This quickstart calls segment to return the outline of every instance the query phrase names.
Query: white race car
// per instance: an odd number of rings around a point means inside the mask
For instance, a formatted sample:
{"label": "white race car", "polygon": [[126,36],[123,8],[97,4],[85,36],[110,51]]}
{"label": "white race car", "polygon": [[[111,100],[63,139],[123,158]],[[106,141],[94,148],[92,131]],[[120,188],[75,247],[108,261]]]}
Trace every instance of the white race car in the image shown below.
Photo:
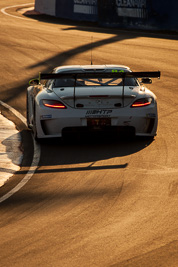
{"label": "white race car", "polygon": [[[30,81],[30,85],[27,89],[27,121],[28,127],[32,129],[36,139],[57,137],[61,137],[67,133],[72,136],[74,132],[107,131],[115,131],[119,133],[126,133],[133,134],[137,136],[148,136],[152,137],[156,135],[158,119],[157,110],[157,101],[155,95],[142,84],[146,83],[149,84],[152,82],[151,78],[160,78],[160,72],[132,72],[128,67],[120,65],[75,65],[71,66],[65,66],[54,68],[51,74],[40,74],[38,79],[34,79]],[[140,83],[138,78],[141,79]]]}

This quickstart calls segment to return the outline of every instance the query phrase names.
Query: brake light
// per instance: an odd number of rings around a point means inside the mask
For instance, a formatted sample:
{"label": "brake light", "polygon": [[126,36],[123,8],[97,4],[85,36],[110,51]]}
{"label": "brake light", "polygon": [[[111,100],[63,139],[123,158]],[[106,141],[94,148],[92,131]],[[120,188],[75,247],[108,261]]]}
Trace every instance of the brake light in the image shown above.
{"label": "brake light", "polygon": [[134,102],[131,106],[131,108],[142,107],[143,107],[147,106],[151,104],[153,99],[151,98],[142,98],[144,99],[139,99]]}
{"label": "brake light", "polygon": [[59,101],[53,100],[43,100],[43,105],[46,107],[60,109],[66,109],[67,108],[64,104]]}

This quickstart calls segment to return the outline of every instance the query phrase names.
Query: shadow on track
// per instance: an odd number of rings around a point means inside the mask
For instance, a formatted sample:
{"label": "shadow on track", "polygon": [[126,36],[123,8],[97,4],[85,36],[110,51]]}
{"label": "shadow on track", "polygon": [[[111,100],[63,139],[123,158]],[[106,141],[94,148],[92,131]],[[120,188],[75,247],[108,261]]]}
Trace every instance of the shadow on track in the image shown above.
{"label": "shadow on track", "polygon": [[[120,165],[114,166],[116,165],[107,166],[93,167],[90,162],[96,162],[101,160],[105,160],[117,157],[122,157],[136,153],[146,147],[152,143],[153,139],[139,138],[126,138],[111,134],[107,135],[88,135],[76,138],[72,135],[70,139],[54,139],[42,141],[41,146],[41,155],[47,155],[46,157],[42,157],[40,161],[40,166],[49,166],[75,164],[89,163],[89,166],[83,168],[77,168],[77,171],[83,170],[100,169],[126,168],[128,164],[126,163]],[[65,170],[60,170],[58,171],[74,171],[74,168],[71,167]]]}
{"label": "shadow on track", "polygon": [[102,26],[98,22],[82,21],[76,21],[68,19],[56,17],[45,14],[37,14],[33,15],[33,13],[27,11],[27,12],[23,14],[26,18],[31,18],[40,22],[47,23],[47,24],[64,25],[69,25],[69,28],[66,30],[78,30],[85,31],[87,28],[87,31],[102,33],[114,34],[118,34],[122,32],[128,33],[130,36],[133,32],[133,36],[138,35],[137,37],[143,37],[141,36],[155,38],[160,38],[172,40],[178,40],[178,35],[176,31],[160,30],[137,29],[133,28],[133,29],[124,28],[123,25],[115,27],[109,26],[108,24],[108,27]]}

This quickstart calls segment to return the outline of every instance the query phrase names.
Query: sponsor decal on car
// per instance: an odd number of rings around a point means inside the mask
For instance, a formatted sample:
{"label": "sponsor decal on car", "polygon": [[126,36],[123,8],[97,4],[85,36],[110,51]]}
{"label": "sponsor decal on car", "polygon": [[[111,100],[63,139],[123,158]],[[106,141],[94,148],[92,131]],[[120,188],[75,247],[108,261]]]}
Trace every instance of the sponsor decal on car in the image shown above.
{"label": "sponsor decal on car", "polygon": [[112,111],[113,110],[87,110],[86,113],[85,117],[88,118],[97,118],[95,117],[100,118],[106,118],[111,117]]}

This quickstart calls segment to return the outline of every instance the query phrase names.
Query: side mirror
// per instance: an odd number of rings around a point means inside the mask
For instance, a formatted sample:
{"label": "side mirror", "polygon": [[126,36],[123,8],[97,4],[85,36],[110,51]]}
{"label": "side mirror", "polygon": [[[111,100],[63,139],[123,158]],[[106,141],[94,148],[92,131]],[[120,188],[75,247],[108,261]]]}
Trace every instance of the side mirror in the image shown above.
{"label": "side mirror", "polygon": [[34,86],[34,85],[38,85],[39,83],[39,79],[37,78],[35,79],[33,79],[29,81],[29,85]]}
{"label": "side mirror", "polygon": [[141,83],[148,84],[152,84],[152,79],[150,78],[142,78],[141,81]]}

